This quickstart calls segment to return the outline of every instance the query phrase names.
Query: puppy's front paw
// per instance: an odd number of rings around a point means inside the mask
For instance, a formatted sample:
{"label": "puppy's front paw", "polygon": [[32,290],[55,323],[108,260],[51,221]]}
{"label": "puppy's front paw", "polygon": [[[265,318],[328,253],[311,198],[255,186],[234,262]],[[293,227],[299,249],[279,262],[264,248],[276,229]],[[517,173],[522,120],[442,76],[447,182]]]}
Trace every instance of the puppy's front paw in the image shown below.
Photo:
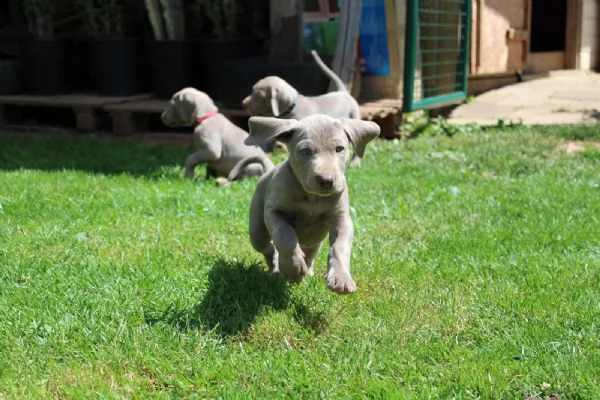
{"label": "puppy's front paw", "polygon": [[215,179],[215,181],[218,185],[223,186],[225,187],[230,185],[230,181],[227,178],[223,177],[219,177]]}
{"label": "puppy's front paw", "polygon": [[327,288],[339,294],[348,294],[356,292],[356,285],[353,280],[349,273],[343,270],[341,271],[336,271],[335,269],[331,269],[327,274],[326,278],[327,284]]}
{"label": "puppy's front paw", "polygon": [[308,268],[305,262],[303,252],[297,248],[292,254],[288,256],[279,254],[279,272],[288,280],[292,282],[297,283],[301,282],[308,273]]}

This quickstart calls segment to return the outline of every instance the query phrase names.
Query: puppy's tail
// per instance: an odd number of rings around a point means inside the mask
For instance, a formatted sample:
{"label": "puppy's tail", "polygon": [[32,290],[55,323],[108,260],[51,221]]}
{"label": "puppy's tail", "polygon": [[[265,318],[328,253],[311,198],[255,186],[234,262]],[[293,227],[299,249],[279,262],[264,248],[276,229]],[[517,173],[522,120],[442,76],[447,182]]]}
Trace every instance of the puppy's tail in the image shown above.
{"label": "puppy's tail", "polygon": [[258,155],[256,156],[250,156],[242,159],[236,163],[229,173],[227,179],[230,181],[232,181],[239,177],[241,170],[246,166],[250,164],[257,163],[261,163],[263,170],[263,174],[269,171],[274,167],[272,162],[265,156]]}
{"label": "puppy's tail", "polygon": [[312,49],[311,53],[315,61],[321,70],[336,84],[337,90],[342,91],[348,91],[345,85],[341,79],[324,63],[316,51]]}

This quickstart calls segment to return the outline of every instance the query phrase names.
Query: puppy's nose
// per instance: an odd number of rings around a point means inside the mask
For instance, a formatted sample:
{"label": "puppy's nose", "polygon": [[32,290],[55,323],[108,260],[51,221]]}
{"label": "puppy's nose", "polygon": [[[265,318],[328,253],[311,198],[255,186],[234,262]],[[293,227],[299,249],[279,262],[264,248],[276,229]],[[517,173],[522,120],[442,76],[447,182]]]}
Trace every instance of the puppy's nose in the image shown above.
{"label": "puppy's nose", "polygon": [[333,179],[332,177],[328,177],[321,175],[316,175],[316,180],[319,185],[322,189],[329,189],[333,188]]}

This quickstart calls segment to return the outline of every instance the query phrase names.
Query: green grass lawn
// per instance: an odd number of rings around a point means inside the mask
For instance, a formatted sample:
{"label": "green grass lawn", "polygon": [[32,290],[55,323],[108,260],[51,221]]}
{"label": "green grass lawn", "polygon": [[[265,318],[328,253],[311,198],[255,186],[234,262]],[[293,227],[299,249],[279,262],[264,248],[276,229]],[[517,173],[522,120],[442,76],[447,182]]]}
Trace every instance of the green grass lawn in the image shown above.
{"label": "green grass lawn", "polygon": [[[183,179],[181,165],[189,151],[174,147],[92,137],[65,138],[55,135],[0,135],[0,399],[47,398],[303,398],[522,399],[531,398],[591,399],[600,396],[600,154],[592,143],[600,140],[599,125],[588,127],[518,127],[392,142],[377,141],[368,148],[361,168],[347,171],[355,232],[352,271],[359,290],[352,296],[339,296],[326,290],[324,279],[326,252],[322,249],[315,266],[316,276],[296,286],[267,273],[262,257],[251,248],[247,235],[247,210],[256,180],[252,179],[223,188],[202,179],[193,182]],[[589,149],[568,155],[557,147],[573,139],[583,140]]]}

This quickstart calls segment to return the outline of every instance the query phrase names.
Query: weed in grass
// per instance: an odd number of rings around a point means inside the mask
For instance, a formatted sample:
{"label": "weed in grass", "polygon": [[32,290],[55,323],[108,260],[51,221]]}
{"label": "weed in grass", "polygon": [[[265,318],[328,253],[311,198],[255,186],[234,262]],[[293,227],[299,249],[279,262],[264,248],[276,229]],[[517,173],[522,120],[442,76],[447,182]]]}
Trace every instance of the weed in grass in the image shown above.
{"label": "weed in grass", "polygon": [[455,125],[449,123],[441,116],[431,118],[425,111],[417,111],[412,113],[403,114],[403,120],[398,130],[400,131],[402,137],[409,138],[414,138],[418,136],[424,136],[426,137],[442,135],[451,137],[459,133],[465,134],[476,133],[482,129],[475,124]]}

